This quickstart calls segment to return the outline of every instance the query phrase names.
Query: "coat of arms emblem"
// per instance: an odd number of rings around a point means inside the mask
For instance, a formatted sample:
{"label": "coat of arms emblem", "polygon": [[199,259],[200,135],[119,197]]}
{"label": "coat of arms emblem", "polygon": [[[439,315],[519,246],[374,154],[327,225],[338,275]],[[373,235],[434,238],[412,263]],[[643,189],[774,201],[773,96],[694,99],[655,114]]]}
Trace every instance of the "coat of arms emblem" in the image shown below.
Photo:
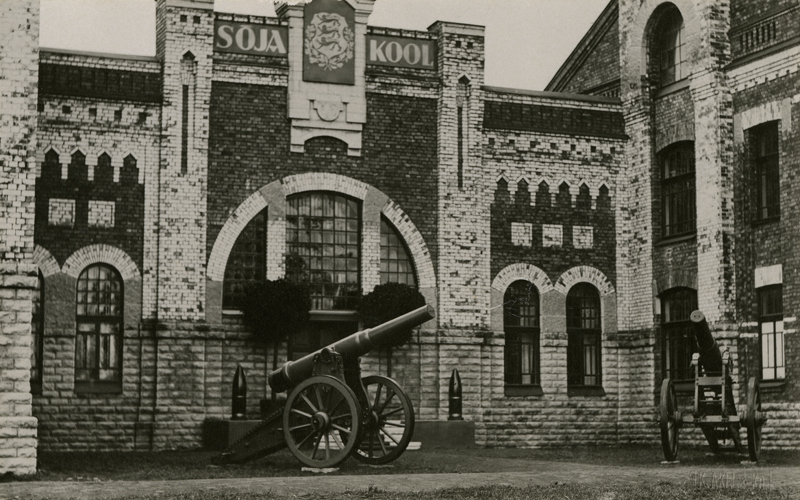
{"label": "coat of arms emblem", "polygon": [[329,12],[319,12],[314,14],[312,20],[306,25],[305,34],[305,52],[308,57],[308,61],[321,67],[325,70],[332,71],[340,68],[348,61],[354,57],[355,38],[353,32],[342,15]]}

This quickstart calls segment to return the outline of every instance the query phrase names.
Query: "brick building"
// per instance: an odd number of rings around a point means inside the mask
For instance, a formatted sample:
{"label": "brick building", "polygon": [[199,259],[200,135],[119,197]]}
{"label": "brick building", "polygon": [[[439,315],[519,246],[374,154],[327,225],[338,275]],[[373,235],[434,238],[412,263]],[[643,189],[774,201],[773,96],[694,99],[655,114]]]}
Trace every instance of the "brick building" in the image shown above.
{"label": "brick building", "polygon": [[[484,35],[483,27],[437,21],[425,32],[367,26],[374,0],[323,1],[278,7],[278,19],[214,13],[212,0],[156,0],[156,56],[132,57],[38,49],[37,2],[3,3],[4,34],[18,59],[1,61],[3,99],[11,95],[16,122],[0,122],[3,204],[0,333],[0,471],[31,472],[35,466],[35,446],[47,450],[165,449],[200,446],[202,421],[228,417],[231,381],[237,362],[247,368],[250,411],[255,416],[273,353],[254,343],[236,306],[247,281],[299,276],[314,279],[312,321],[308,331],[278,348],[283,360],[358,328],[352,301],[384,281],[414,284],[438,313],[403,349],[369,356],[366,370],[391,374],[411,395],[419,420],[439,420],[447,417],[447,382],[457,366],[463,382],[465,418],[475,422],[477,443],[487,446],[546,446],[657,441],[656,401],[663,377],[684,381],[692,346],[687,340],[687,312],[699,307],[736,361],[738,381],[759,375],[769,422],[763,431],[765,447],[800,447],[797,316],[800,303],[798,136],[800,5],[795,1],[613,0],[543,92],[491,87],[483,83]],[[337,52],[317,44],[318,11],[339,15]]]}

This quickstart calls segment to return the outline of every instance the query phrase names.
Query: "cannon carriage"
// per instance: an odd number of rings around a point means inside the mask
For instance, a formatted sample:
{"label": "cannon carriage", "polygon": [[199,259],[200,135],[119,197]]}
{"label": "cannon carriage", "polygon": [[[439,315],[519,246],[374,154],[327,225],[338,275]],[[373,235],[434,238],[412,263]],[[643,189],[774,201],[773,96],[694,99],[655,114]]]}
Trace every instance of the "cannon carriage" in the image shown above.
{"label": "cannon carriage", "polygon": [[[758,377],[750,377],[747,389],[747,404],[745,410],[737,413],[733,392],[733,362],[727,349],[720,349],[710,330],[702,312],[696,309],[690,316],[699,352],[693,354],[691,363],[694,373],[694,395],[691,415],[684,415],[678,407],[673,381],[668,378],[663,380],[660,393],[659,418],[662,449],[667,461],[677,461],[679,429],[686,423],[691,423],[700,428],[713,453],[731,450],[745,454],[745,448],[740,436],[740,427],[745,426],[747,437],[747,453],[752,461],[758,461],[761,447],[762,426],[767,422],[766,414],[762,410]],[[734,446],[725,447],[720,443],[730,441]]]}
{"label": "cannon carriage", "polygon": [[424,306],[376,327],[358,332],[295,361],[289,361],[268,376],[270,387],[277,393],[288,391],[285,406],[269,415],[257,426],[214,459],[215,463],[241,463],[268,455],[287,447],[296,458],[305,465],[318,468],[335,467],[351,456],[365,463],[375,465],[391,462],[403,454],[411,439],[415,425],[414,411],[409,397],[397,383],[388,377],[373,375],[361,378],[360,357],[377,347],[386,347],[400,343],[407,332],[434,317],[433,307]]}

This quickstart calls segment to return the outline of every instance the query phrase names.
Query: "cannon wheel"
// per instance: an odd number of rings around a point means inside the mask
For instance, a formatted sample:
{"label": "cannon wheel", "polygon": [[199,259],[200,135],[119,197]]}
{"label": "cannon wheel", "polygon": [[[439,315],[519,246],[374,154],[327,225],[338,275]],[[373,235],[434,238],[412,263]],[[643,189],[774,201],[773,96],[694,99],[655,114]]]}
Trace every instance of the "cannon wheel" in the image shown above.
{"label": "cannon wheel", "polygon": [[283,433],[288,447],[294,456],[304,464],[311,467],[322,468],[335,467],[345,460],[351,453],[357,441],[346,437],[359,435],[361,422],[360,408],[355,395],[349,387],[334,377],[328,376],[316,376],[305,380],[292,390],[288,397],[283,416]]}
{"label": "cannon wheel", "polygon": [[756,377],[750,377],[748,384],[747,404],[745,416],[745,425],[747,429],[747,436],[749,456],[753,462],[757,462],[759,457],[761,447],[763,422],[761,416],[761,401],[759,383]]}
{"label": "cannon wheel", "polygon": [[414,411],[409,397],[394,380],[383,376],[368,376],[361,379],[366,391],[368,406],[365,411],[368,415],[363,427],[361,440],[353,455],[358,460],[364,463],[375,465],[385,464],[398,458],[406,449],[413,434],[415,423]]}
{"label": "cannon wheel", "polygon": [[663,380],[661,389],[659,410],[660,414],[661,443],[663,452],[666,460],[671,462],[676,460],[678,452],[678,432],[680,424],[676,418],[677,408],[677,402],[672,381],[668,378]]}

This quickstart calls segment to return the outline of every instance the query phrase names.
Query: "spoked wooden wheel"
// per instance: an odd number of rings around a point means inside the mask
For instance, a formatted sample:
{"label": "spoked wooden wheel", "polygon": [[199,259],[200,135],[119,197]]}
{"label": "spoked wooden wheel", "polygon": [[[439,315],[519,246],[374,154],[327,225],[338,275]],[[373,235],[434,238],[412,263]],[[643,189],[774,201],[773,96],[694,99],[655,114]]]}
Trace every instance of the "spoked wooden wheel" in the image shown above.
{"label": "spoked wooden wheel", "polygon": [[341,463],[349,456],[356,444],[360,429],[360,407],[352,390],[338,379],[328,376],[315,376],[304,381],[293,390],[288,397],[283,416],[283,431],[286,442],[290,450],[296,458],[306,465],[319,468],[334,467]]}
{"label": "spoked wooden wheel", "polygon": [[677,403],[673,383],[668,377],[662,382],[660,403],[659,410],[662,448],[666,461],[675,461],[678,453],[678,433],[680,425],[680,416],[677,409]]}
{"label": "spoked wooden wheel", "polygon": [[364,423],[360,442],[353,455],[357,459],[362,462],[375,465],[388,463],[399,457],[406,449],[411,439],[414,429],[415,421],[413,408],[410,399],[395,381],[389,378],[381,376],[369,376],[362,379],[367,394],[368,406],[363,412],[369,416]]}
{"label": "spoked wooden wheel", "polygon": [[765,419],[762,412],[759,383],[756,377],[750,377],[748,384],[747,405],[745,415],[745,426],[747,430],[747,437],[749,457],[754,462],[758,461],[761,447],[762,435],[762,427]]}

